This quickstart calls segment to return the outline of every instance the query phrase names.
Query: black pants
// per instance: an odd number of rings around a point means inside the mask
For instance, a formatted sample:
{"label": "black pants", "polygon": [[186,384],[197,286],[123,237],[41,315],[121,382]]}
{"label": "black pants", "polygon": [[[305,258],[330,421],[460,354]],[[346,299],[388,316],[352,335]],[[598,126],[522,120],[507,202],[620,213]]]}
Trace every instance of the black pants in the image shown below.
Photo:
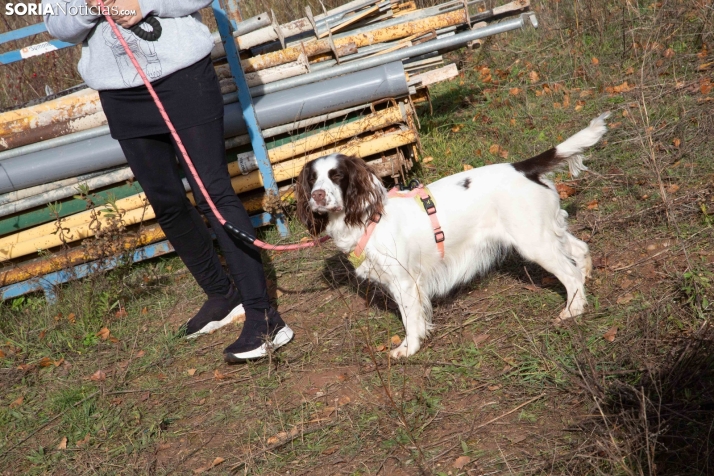
{"label": "black pants", "polygon": [[[225,257],[232,279],[242,296],[244,308],[265,309],[270,307],[260,253],[256,248],[231,237],[219,223],[199,190],[170,134],[159,134],[137,138],[120,140],[121,147],[136,178],[143,188],[165,234],[198,283],[209,296],[224,295],[229,291],[230,281],[219,261],[208,230],[199,214],[186,197],[176,161],[177,156],[193,191],[198,210],[207,217]],[[244,207],[231,187],[225,156],[222,118],[208,123],[180,130],[179,135],[203,183],[216,206],[225,219],[241,229],[254,234],[254,230]]]}

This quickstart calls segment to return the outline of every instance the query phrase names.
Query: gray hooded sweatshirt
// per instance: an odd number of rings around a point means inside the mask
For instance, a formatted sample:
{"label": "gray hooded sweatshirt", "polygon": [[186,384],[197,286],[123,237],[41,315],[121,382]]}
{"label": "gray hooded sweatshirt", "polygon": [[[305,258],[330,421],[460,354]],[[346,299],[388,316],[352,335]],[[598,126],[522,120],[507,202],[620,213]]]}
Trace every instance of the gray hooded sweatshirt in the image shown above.
{"label": "gray hooded sweatshirt", "polygon": [[[102,15],[94,15],[87,11],[85,0],[43,0],[43,5],[52,5],[53,14],[46,15],[44,20],[50,34],[63,41],[82,44],[82,53],[78,68],[80,74],[88,86],[96,90],[121,89],[142,85],[142,81],[119,41]],[[159,19],[162,29],[161,38],[153,42],[143,40],[130,31],[119,26],[119,29],[142,68],[152,82],[195,63],[209,54],[214,45],[209,29],[201,22],[199,10],[211,4],[211,0],[138,0],[144,17],[154,15]],[[71,14],[79,12],[84,14]]]}

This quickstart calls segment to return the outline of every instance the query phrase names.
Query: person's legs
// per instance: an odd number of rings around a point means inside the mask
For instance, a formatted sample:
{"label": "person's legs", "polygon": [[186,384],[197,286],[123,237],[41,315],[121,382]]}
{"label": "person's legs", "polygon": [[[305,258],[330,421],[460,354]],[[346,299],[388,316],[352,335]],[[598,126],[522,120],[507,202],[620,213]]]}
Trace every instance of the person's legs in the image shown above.
{"label": "person's legs", "polygon": [[[233,362],[261,357],[267,354],[267,342],[275,348],[286,344],[292,337],[293,333],[285,324],[277,311],[271,308],[260,252],[257,248],[229,235],[214,214],[198,187],[176,145],[177,154],[193,191],[199,211],[206,216],[216,236],[234,282],[241,294],[246,314],[246,322],[238,340],[224,351],[226,361]],[[249,234],[256,234],[247,212],[232,188],[226,162],[223,135],[223,120],[217,121],[181,130],[179,136],[194,165],[203,184],[221,215],[229,222]]]}
{"label": "person's legs", "polygon": [[[219,120],[179,131],[181,139],[205,187],[217,208],[226,220],[248,233],[254,235],[255,231],[245,208],[233,190],[226,162],[223,135],[223,121]],[[270,305],[260,251],[255,247],[229,235],[214,215],[205,199],[198,189],[194,178],[190,173],[181,154],[177,152],[180,161],[194,194],[198,210],[207,218],[216,236],[232,278],[242,296],[244,307],[254,309],[268,309]]]}
{"label": "person's legs", "polygon": [[232,286],[220,263],[209,232],[199,214],[187,199],[179,173],[175,157],[174,147],[168,134],[157,135],[119,141],[122,149],[133,172],[143,189],[165,234],[182,260],[209,298],[196,316],[188,322],[186,334],[192,336],[212,331],[227,324],[242,313],[239,295]]}

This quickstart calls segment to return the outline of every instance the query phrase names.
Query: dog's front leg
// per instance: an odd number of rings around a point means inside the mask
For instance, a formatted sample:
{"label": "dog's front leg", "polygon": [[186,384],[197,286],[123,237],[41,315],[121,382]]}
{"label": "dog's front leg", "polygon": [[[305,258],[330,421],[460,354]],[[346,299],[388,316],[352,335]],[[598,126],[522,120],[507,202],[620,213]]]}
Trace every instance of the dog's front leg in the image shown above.
{"label": "dog's front leg", "polygon": [[405,328],[406,334],[405,338],[399,346],[390,353],[392,358],[408,357],[414,354],[420,349],[421,343],[427,334],[428,326],[428,318],[427,313],[430,309],[430,301],[418,284],[412,277],[405,277],[396,280],[389,285],[390,291],[399,308],[403,324]]}

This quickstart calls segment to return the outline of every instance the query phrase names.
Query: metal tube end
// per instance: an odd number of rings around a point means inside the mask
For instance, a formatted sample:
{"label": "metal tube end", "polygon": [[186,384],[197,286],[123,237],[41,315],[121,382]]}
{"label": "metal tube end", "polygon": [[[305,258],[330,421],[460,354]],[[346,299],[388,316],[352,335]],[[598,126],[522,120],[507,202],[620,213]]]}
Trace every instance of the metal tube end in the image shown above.
{"label": "metal tube end", "polygon": [[533,28],[538,29],[539,25],[537,18],[534,12],[527,12],[520,15],[523,22],[523,26],[525,27],[526,23],[526,19],[529,20]]}

